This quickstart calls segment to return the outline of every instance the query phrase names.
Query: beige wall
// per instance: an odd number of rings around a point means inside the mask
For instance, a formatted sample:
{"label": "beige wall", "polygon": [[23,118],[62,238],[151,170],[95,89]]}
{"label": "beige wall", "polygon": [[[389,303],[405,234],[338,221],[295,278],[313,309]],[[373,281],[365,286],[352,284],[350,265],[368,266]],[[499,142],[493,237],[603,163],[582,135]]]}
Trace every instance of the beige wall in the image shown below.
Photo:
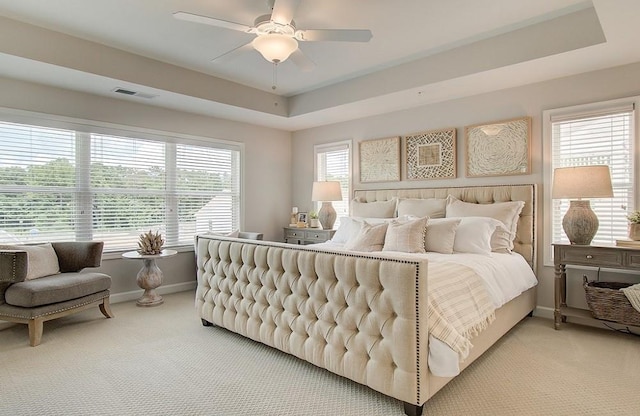
{"label": "beige wall", "polygon": [[[282,225],[288,223],[291,204],[291,132],[187,113],[119,100],[3,78],[0,78],[0,107],[116,124],[120,125],[244,143],[244,230],[264,232],[266,239],[282,239]],[[111,275],[113,279],[112,292],[117,295],[114,300],[130,298],[139,290],[135,282],[135,275],[143,264],[133,260],[121,260],[117,255],[115,259],[106,258],[100,270]],[[164,289],[186,288],[195,281],[195,265],[193,252],[184,252],[169,260],[162,260],[158,262],[164,273]]]}
{"label": "beige wall", "polygon": [[[545,222],[541,209],[544,199],[543,167],[542,110],[550,109],[637,95],[640,91],[640,63],[514,88],[484,94],[357,120],[295,132],[293,136],[293,204],[302,207],[311,207],[311,186],[313,179],[313,144],[353,139],[354,189],[417,187],[462,186],[478,185],[532,183],[538,184],[539,203],[538,208],[538,268],[539,286],[538,305],[546,309],[553,307],[553,268],[543,266],[542,234]],[[358,141],[408,134],[427,130],[457,127],[457,166],[458,178],[450,180],[414,181],[375,184],[358,182]],[[464,177],[464,126],[468,125],[525,116],[532,116],[532,170],[530,175],[468,179]]]}

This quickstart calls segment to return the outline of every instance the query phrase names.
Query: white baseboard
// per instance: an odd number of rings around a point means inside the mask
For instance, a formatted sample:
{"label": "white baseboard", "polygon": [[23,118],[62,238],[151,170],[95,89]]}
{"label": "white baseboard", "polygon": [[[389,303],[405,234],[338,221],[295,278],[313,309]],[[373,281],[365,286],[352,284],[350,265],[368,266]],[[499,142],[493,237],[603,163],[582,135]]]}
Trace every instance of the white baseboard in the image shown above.
{"label": "white baseboard", "polygon": [[[196,281],[191,281],[189,282],[185,282],[169,285],[164,285],[155,290],[161,295],[169,294],[192,290],[195,290],[196,286]],[[112,294],[110,296],[110,303],[112,304],[136,300],[141,297],[144,291],[141,289],[137,290]]]}
{"label": "white baseboard", "polygon": [[535,310],[534,311],[534,316],[543,318],[548,319],[554,319],[554,309],[552,308],[547,307],[537,306]]}

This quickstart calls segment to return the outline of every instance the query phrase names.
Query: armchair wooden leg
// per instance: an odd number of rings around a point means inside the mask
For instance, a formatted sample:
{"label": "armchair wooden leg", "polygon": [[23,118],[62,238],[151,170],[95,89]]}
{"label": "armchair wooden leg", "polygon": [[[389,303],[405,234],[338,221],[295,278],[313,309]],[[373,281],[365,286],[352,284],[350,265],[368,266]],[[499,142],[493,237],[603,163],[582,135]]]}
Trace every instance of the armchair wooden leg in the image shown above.
{"label": "armchair wooden leg", "polygon": [[104,298],[102,303],[100,304],[99,305],[100,310],[105,317],[108,318],[113,318],[114,316],[110,308],[109,298],[107,297],[108,298]]}
{"label": "armchair wooden leg", "polygon": [[43,330],[43,322],[42,318],[35,318],[29,320],[28,324],[29,334],[30,345],[33,347],[38,346],[41,342]]}

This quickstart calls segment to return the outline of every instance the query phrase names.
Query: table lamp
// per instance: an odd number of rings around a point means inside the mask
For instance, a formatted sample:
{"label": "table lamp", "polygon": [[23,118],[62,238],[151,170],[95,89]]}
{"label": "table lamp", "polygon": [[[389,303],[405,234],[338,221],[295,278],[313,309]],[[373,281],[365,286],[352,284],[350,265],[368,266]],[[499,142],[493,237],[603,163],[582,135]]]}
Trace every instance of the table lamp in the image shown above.
{"label": "table lamp", "polygon": [[331,201],[342,201],[342,196],[340,182],[336,181],[318,181],[313,183],[312,192],[312,201],[322,202],[322,205],[318,213],[318,218],[323,229],[332,229],[337,216],[336,212],[332,205]]}
{"label": "table lamp", "polygon": [[571,244],[580,245],[589,245],[598,230],[599,222],[597,217],[590,207],[590,201],[581,198],[608,198],[613,197],[613,192],[609,167],[604,165],[593,165],[562,168],[555,169],[553,178],[552,199],[571,199],[569,207],[562,221],[563,228]]}

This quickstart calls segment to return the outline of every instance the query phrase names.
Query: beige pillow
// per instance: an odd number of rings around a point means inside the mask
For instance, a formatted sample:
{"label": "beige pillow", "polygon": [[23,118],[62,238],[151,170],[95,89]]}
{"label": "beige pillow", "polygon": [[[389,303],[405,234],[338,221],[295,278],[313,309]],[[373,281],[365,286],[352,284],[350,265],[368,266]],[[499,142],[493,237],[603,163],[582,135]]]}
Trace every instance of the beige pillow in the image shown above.
{"label": "beige pillow", "polygon": [[451,219],[441,218],[439,219],[429,219],[427,223],[425,239],[425,248],[427,252],[436,252],[444,254],[452,254],[454,251],[456,232],[462,219]]}
{"label": "beige pillow", "polygon": [[395,220],[389,223],[384,242],[383,251],[395,251],[411,253],[425,253],[425,232],[427,224],[427,217],[404,222]]}
{"label": "beige pillow", "polygon": [[355,199],[351,201],[351,209],[353,217],[386,218],[391,218],[395,217],[397,201],[396,197],[387,201],[369,202],[362,202]]}
{"label": "beige pillow", "polygon": [[397,217],[402,217],[406,215],[410,215],[418,217],[441,218],[445,218],[446,199],[438,199],[434,198],[422,199],[404,199],[402,198],[398,200],[398,205],[397,209],[398,213]]}
{"label": "beige pillow", "polygon": [[387,231],[388,223],[383,223],[375,225],[372,225],[365,221],[363,221],[359,232],[346,243],[344,247],[347,250],[371,252],[372,251],[381,251],[384,245],[386,232]]}
{"label": "beige pillow", "polygon": [[28,263],[26,280],[30,280],[42,277],[60,273],[58,258],[51,243],[45,243],[47,244],[29,245],[0,245],[0,250],[18,250],[27,252]]}
{"label": "beige pillow", "polygon": [[467,217],[471,216],[482,217],[489,217],[501,221],[504,225],[507,232],[500,232],[493,236],[491,240],[491,246],[493,251],[505,251],[509,252],[514,248],[513,241],[516,236],[517,225],[520,214],[524,206],[524,201],[518,201],[502,202],[490,204],[483,204],[469,203],[461,201],[451,195],[447,196],[446,217]]}

